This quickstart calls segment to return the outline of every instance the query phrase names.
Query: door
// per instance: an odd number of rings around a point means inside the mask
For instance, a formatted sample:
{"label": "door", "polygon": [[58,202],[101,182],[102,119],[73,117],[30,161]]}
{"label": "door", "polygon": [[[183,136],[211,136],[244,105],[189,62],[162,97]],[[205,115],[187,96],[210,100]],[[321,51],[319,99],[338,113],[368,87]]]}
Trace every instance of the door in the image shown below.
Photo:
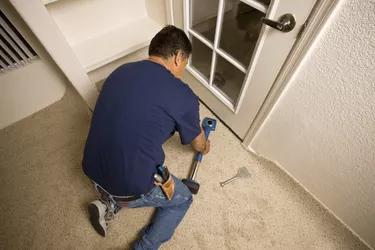
{"label": "door", "polygon": [[184,9],[184,23],[185,31],[193,43],[193,53],[186,70],[199,81],[187,77],[183,79],[190,85],[203,102],[233,130],[242,140],[257,114],[292,47],[316,0],[306,0],[302,1],[290,0],[185,0]]}

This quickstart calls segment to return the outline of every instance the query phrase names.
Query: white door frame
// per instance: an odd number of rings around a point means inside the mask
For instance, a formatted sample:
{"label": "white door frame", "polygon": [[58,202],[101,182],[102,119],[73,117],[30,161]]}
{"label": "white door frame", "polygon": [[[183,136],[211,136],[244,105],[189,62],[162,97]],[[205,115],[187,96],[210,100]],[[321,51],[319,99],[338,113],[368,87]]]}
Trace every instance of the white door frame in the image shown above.
{"label": "white door frame", "polygon": [[[310,47],[312,46],[318,35],[322,30],[332,12],[340,1],[341,0],[317,0],[317,1],[307,20],[306,26],[295,43],[281,69],[266,98],[258,112],[243,140],[243,146],[250,150],[249,146],[261,125],[267,117],[288,83],[307,53]],[[173,26],[174,24],[173,0],[166,0],[167,6],[171,9],[170,14],[171,15],[168,19]],[[203,40],[199,39],[199,33],[196,38],[212,49],[212,45],[208,44]],[[201,81],[203,80],[201,76],[194,73],[191,73]],[[185,32],[187,26],[186,19],[184,19]],[[247,0],[243,0],[241,1],[248,2]],[[232,110],[234,112],[234,106]]]}
{"label": "white door frame", "polygon": [[243,146],[251,151],[253,150],[249,146],[254,137],[283,92],[287,85],[316,39],[318,35],[322,30],[328,19],[331,15],[340,0],[318,0],[308,18],[305,28],[300,36],[295,43],[292,49],[278,75],[258,113],[245,136],[243,142]]}
{"label": "white door frame", "polygon": [[[190,17],[188,18],[184,18],[184,29],[186,34],[190,37],[194,37],[203,43],[211,49],[213,53],[210,71],[210,79],[208,81],[196,70],[191,65],[191,60],[186,68],[191,74],[195,77],[219,99],[235,114],[237,114],[240,108],[248,85],[251,79],[252,70],[250,69],[256,60],[256,55],[260,50],[256,48],[249,64],[247,68],[245,67],[233,57],[222,49],[219,46],[220,39],[224,14],[225,0],[219,0],[218,6],[217,24],[215,30],[215,34],[214,43],[212,44],[202,35],[194,31],[189,24],[191,21],[190,8],[189,4],[192,4],[192,0],[188,1],[184,0],[184,17]],[[228,100],[228,98],[220,91],[213,87],[213,81],[216,68],[217,54],[226,60],[236,68],[245,74],[245,77],[238,97],[234,104]],[[265,14],[267,18],[273,13],[267,12],[268,8],[272,8],[262,4],[255,0],[240,0],[243,2]],[[266,33],[265,29],[262,28],[257,43],[257,47],[262,45],[262,40],[264,40]]]}

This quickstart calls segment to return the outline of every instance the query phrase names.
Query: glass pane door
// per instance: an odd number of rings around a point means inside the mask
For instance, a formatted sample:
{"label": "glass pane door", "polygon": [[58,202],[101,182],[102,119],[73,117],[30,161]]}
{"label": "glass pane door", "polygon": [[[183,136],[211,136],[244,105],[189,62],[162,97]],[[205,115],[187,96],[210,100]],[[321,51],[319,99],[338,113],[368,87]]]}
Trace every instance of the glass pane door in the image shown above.
{"label": "glass pane door", "polygon": [[251,63],[262,28],[261,18],[265,16],[270,0],[246,0],[241,1],[237,0],[186,0],[185,13],[185,28],[187,33],[193,44],[193,55],[188,65],[187,69],[208,88],[234,112],[236,109],[242,94],[242,90],[244,86],[247,71]]}

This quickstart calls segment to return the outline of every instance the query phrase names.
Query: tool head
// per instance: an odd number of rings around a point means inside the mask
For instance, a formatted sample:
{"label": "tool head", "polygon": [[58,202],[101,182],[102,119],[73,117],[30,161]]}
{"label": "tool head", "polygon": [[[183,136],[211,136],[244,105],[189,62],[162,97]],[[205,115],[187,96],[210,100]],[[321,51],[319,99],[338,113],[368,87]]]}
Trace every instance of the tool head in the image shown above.
{"label": "tool head", "polygon": [[197,182],[191,179],[183,179],[182,181],[188,188],[192,194],[197,194],[199,190],[200,184]]}
{"label": "tool head", "polygon": [[207,117],[205,118],[204,119],[202,125],[202,126],[204,129],[208,128],[212,131],[215,131],[216,127],[216,123],[217,123],[216,119],[211,118]]}
{"label": "tool head", "polygon": [[237,177],[246,178],[250,178],[251,176],[251,175],[248,171],[246,167],[243,167],[238,169]]}

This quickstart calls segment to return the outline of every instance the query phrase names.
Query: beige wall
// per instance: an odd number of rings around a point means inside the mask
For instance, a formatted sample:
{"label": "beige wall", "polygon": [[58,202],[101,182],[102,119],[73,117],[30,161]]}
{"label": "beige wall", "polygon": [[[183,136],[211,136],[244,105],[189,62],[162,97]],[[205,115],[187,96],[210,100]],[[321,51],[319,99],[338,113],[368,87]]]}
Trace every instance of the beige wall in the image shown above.
{"label": "beige wall", "polygon": [[[118,67],[126,63],[143,60],[148,57],[148,46],[147,46],[125,56],[121,58],[111,62],[95,70],[88,73],[90,80],[95,83],[101,82],[103,80]],[[145,3],[147,14],[149,17],[159,24],[163,26],[167,24],[166,4],[166,0],[146,0]]]}
{"label": "beige wall", "polygon": [[164,26],[165,25],[167,24],[167,9],[166,4],[167,4],[165,0],[146,0],[145,3],[146,11],[148,16],[153,20],[159,24]]}
{"label": "beige wall", "polygon": [[0,6],[2,10],[7,16],[7,17],[25,38],[41,58],[35,60],[31,63],[21,68],[5,74],[0,74],[0,129],[5,127],[48,106],[61,98],[65,92],[67,80],[60,71],[35,37],[22,20],[7,1],[1,1]]}
{"label": "beige wall", "polygon": [[99,68],[93,71],[88,73],[89,77],[92,82],[96,83],[103,80],[109,76],[115,69],[126,63],[144,60],[148,57],[148,46],[144,48],[143,48],[117,60],[111,62],[102,67]]}
{"label": "beige wall", "polygon": [[374,41],[375,19],[375,5],[373,0],[358,1],[354,0],[342,1],[297,72],[290,82],[280,98],[251,143],[250,148],[261,155],[275,161],[314,195],[319,200],[369,244],[375,248],[375,91],[375,45]]}
{"label": "beige wall", "polygon": [[9,73],[0,76],[0,129],[10,125],[46,107],[63,97],[66,86],[66,79],[62,76],[56,75],[56,69],[47,64],[43,61],[39,59],[24,67]]}

